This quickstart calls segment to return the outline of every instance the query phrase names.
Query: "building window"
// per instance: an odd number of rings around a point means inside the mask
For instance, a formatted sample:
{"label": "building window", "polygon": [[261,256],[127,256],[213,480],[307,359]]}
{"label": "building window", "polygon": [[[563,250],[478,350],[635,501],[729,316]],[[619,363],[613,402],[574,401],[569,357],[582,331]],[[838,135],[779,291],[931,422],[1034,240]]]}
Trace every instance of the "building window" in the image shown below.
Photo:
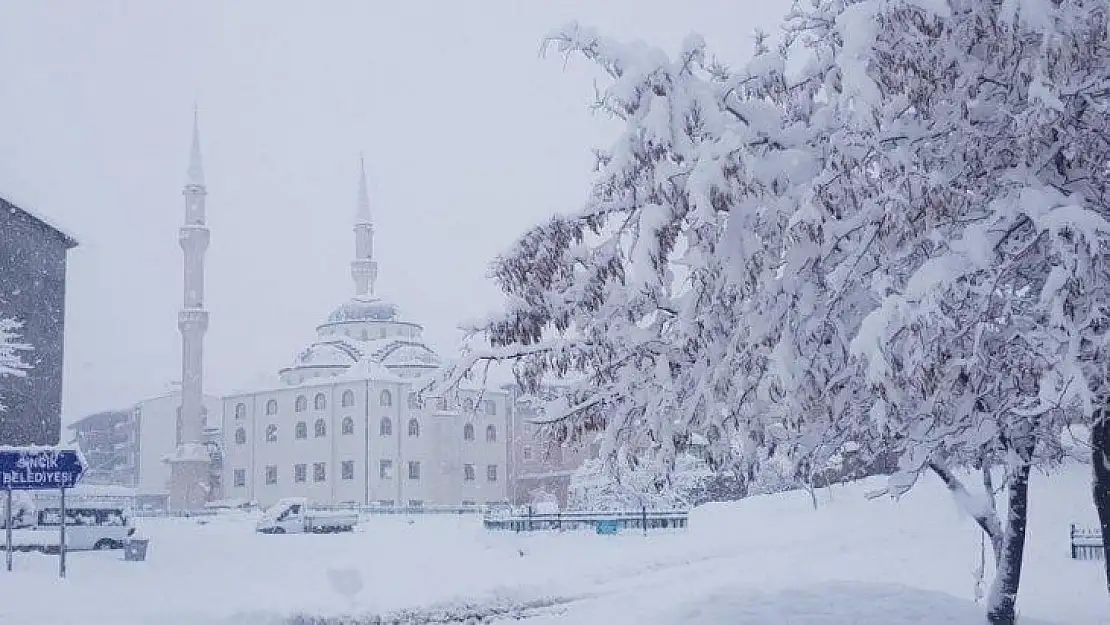
{"label": "building window", "polygon": [[486,442],[496,442],[497,436],[496,428],[493,424],[486,427]]}
{"label": "building window", "polygon": [[351,390],[347,390],[342,393],[341,399],[341,407],[350,407],[354,406],[355,402],[355,398],[354,394]]}
{"label": "building window", "polygon": [[387,407],[392,405],[392,396],[388,390],[382,390],[380,394],[380,406]]}
{"label": "building window", "polygon": [[394,500],[378,500],[377,504],[382,507],[394,507]]}
{"label": "building window", "polygon": [[314,398],[314,410],[322,410],[326,409],[327,405],[327,401],[326,396],[322,393],[317,393]]}
{"label": "building window", "polygon": [[472,424],[468,423],[464,425],[463,434],[464,440],[469,441],[473,441],[475,436],[474,428]]}
{"label": "building window", "polygon": [[462,500],[461,505],[463,507],[476,507],[476,502],[472,500]]}
{"label": "building window", "polygon": [[473,412],[475,406],[474,401],[470,398],[466,398],[463,404],[465,412]]}
{"label": "building window", "polygon": [[419,437],[420,433],[420,425],[417,419],[410,419],[408,426],[408,435],[411,437]]}
{"label": "building window", "polygon": [[275,399],[271,399],[267,401],[265,411],[266,415],[276,415],[278,412],[278,403]]}
{"label": "building window", "polygon": [[485,413],[488,415],[493,416],[497,414],[497,408],[496,403],[492,400],[484,400]]}
{"label": "building window", "polygon": [[315,421],[314,428],[314,437],[322,437],[326,436],[327,432],[327,426],[325,420],[322,418],[320,418]]}
{"label": "building window", "polygon": [[234,413],[235,419],[240,420],[244,419],[246,416],[246,407],[244,403],[239,403],[235,405]]}
{"label": "building window", "polygon": [[278,430],[277,425],[273,424],[269,424],[266,429],[266,442],[271,443],[277,442],[278,436]]}
{"label": "building window", "polygon": [[413,392],[408,394],[408,407],[414,409],[418,409],[422,407],[423,403],[420,397],[417,393]]}
{"label": "building window", "polygon": [[475,468],[473,464],[464,464],[464,481],[469,481],[467,482],[475,481]]}
{"label": "building window", "polygon": [[265,467],[265,483],[268,485],[273,485],[277,484],[277,476],[278,478],[277,467],[274,465],[269,465]]}
{"label": "building window", "polygon": [[379,430],[381,436],[390,436],[392,433],[392,424],[391,419],[387,417],[382,417],[380,423]]}
{"label": "building window", "polygon": [[348,416],[343,419],[342,424],[342,435],[353,435],[355,427],[354,422],[352,418]]}
{"label": "building window", "polygon": [[313,464],[313,472],[314,482],[322,482],[326,481],[326,463],[320,462]]}
{"label": "building window", "polygon": [[246,444],[247,434],[244,428],[241,427],[236,429],[235,434],[235,443],[239,445]]}
{"label": "building window", "polygon": [[379,460],[379,478],[382,480],[391,480],[393,477],[393,464],[392,460]]}
{"label": "building window", "polygon": [[300,440],[307,438],[307,425],[305,421],[299,421],[295,426],[295,439]]}
{"label": "building window", "polygon": [[408,474],[410,480],[420,480],[420,461],[409,461],[408,466]]}
{"label": "building window", "polygon": [[299,413],[307,410],[308,403],[307,398],[303,395],[298,395],[295,400],[294,407],[294,411]]}
{"label": "building window", "polygon": [[529,446],[524,446],[522,451],[523,459],[526,461],[531,461],[533,456],[532,452],[532,448]]}
{"label": "building window", "polygon": [[306,482],[307,478],[307,464],[295,464],[294,469],[294,481],[298,483],[302,483]]}
{"label": "building window", "polygon": [[422,508],[424,504],[423,500],[417,500],[409,500],[408,504],[409,508]]}
{"label": "building window", "polygon": [[355,470],[354,465],[354,461],[350,460],[341,462],[341,479],[346,480],[353,480]]}
{"label": "building window", "polygon": [[497,465],[487,465],[487,480],[490,482],[497,482]]}
{"label": "building window", "polygon": [[246,483],[246,469],[234,469],[234,487],[245,487]]}

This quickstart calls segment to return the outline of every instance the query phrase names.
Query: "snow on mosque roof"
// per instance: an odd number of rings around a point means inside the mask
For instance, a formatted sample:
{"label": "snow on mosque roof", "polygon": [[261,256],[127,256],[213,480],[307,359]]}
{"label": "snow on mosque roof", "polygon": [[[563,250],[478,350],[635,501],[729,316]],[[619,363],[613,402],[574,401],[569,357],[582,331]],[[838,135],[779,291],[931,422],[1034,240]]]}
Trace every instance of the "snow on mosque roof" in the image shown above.
{"label": "snow on mosque roof", "polygon": [[338,307],[328,316],[327,323],[339,323],[369,321],[397,321],[399,314],[398,307],[394,304],[378,298],[367,299],[358,297],[354,297]]}

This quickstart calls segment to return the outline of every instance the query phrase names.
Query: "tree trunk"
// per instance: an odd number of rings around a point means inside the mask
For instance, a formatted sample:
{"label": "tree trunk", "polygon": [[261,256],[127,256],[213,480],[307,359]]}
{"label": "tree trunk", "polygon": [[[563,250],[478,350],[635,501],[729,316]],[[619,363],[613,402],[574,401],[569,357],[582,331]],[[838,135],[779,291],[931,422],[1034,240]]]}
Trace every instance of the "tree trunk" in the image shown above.
{"label": "tree trunk", "polygon": [[1103,545],[1106,574],[1107,588],[1110,593],[1110,543],[1107,539],[1110,535],[1110,421],[1106,420],[1107,412],[1105,407],[1096,413],[1096,418],[1091,430],[1092,462],[1093,477],[1092,488],[1094,502],[1099,518]]}
{"label": "tree trunk", "polygon": [[1028,485],[1031,465],[1027,462],[1016,468],[1007,485],[1007,515],[1003,536],[1001,555],[989,598],[987,620],[992,625],[1016,625],[1016,599],[1020,581],[1024,551],[1027,519]]}

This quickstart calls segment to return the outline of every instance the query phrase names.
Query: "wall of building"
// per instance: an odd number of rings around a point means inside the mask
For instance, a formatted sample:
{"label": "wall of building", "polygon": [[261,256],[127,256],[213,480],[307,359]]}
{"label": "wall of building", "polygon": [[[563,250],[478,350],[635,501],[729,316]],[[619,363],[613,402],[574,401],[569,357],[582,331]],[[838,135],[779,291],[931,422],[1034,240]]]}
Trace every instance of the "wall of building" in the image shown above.
{"label": "wall of building", "polygon": [[3,400],[8,409],[0,414],[0,444],[17,445],[37,444],[54,445],[60,442],[65,302],[66,252],[72,243],[60,233],[0,198],[0,299],[0,317],[14,317],[23,322],[22,339],[33,346],[33,351],[24,355],[24,361],[32,366],[25,377],[6,377],[3,384]]}
{"label": "wall of building", "polygon": [[[316,381],[307,384],[226,397],[223,401],[224,463],[224,496],[252,500],[268,506],[282,497],[301,496],[319,504],[358,503],[386,503],[394,505],[459,505],[464,502],[485,503],[506,500],[508,488],[506,431],[508,415],[505,393],[486,394],[485,398],[496,403],[495,415],[466,413],[463,405],[477,393],[462,392],[456,403],[431,401],[423,407],[410,398],[412,387],[408,381]],[[475,441],[463,440],[464,424],[468,418],[477,423]],[[497,433],[496,441],[486,442],[485,427],[493,424]],[[465,480],[464,466],[474,464],[476,480]],[[272,400],[277,402],[277,415],[266,415],[266,405]],[[326,434],[316,437],[316,420],[326,423]],[[306,438],[296,438],[297,423],[305,422]],[[297,396],[305,396],[306,409],[301,413],[296,410]],[[323,480],[317,480],[314,469],[316,463],[324,463]],[[353,406],[342,406],[345,391],[353,393]],[[267,441],[267,428],[276,426],[277,441]],[[296,480],[296,465],[305,465],[304,481]],[[419,477],[410,478],[410,463],[419,463]],[[343,433],[343,421],[350,417],[354,430]],[[489,465],[497,466],[495,480],[487,479]],[[420,433],[411,436],[409,426],[415,419]],[[352,463],[353,471],[344,477],[343,462]],[[317,409],[316,394],[325,397],[324,407]],[[381,461],[391,462],[391,469],[383,475]],[[389,419],[388,433],[382,434],[382,419]]]}

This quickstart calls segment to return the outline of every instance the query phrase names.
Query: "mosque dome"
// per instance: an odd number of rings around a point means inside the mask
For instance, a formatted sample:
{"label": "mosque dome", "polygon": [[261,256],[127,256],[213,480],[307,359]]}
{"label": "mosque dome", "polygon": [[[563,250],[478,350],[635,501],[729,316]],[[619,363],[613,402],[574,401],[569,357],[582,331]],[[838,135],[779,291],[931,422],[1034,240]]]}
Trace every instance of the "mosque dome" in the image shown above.
{"label": "mosque dome", "polygon": [[398,307],[393,303],[377,298],[363,298],[355,297],[340,305],[328,316],[327,323],[340,323],[374,321],[398,321],[399,313]]}

